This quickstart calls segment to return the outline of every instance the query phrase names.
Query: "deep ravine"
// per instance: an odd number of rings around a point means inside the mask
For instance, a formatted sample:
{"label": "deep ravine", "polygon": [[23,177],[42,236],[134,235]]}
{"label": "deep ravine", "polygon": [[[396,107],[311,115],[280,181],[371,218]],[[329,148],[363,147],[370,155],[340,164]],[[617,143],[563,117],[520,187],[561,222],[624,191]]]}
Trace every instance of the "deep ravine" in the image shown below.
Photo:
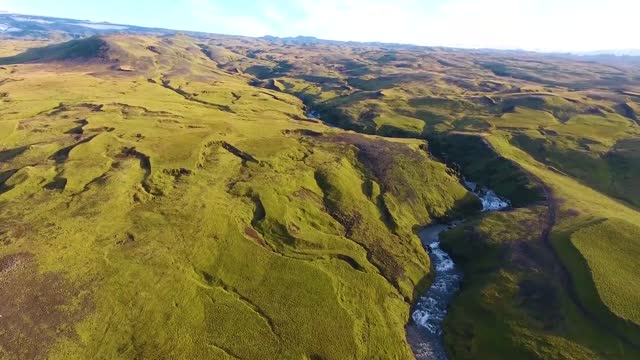
{"label": "deep ravine", "polygon": [[[419,298],[412,311],[411,319],[407,327],[407,339],[417,359],[440,360],[448,360],[443,341],[442,324],[449,306],[459,289],[462,278],[462,273],[448,254],[440,248],[440,242],[439,237],[441,233],[458,225],[460,221],[447,224],[437,224],[426,227],[419,232],[419,236],[430,257],[435,277],[431,287]],[[510,207],[509,202],[501,198],[489,189],[481,188],[474,183],[465,181],[465,185],[479,197],[482,202],[484,212],[497,211]]]}

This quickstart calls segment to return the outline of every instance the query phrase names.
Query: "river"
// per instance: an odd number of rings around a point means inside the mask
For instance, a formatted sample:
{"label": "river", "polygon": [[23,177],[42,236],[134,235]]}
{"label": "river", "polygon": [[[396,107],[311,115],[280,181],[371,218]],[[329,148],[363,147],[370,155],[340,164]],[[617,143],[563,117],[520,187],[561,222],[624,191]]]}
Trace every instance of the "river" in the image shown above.
{"label": "river", "polygon": [[[426,227],[419,232],[419,236],[430,257],[435,277],[431,287],[418,300],[413,309],[411,320],[407,326],[407,339],[415,355],[417,360],[447,360],[447,355],[444,347],[442,325],[450,304],[459,290],[462,279],[462,273],[448,254],[440,248],[440,241],[439,237],[441,233],[458,225],[460,221],[447,224],[437,224]],[[484,212],[497,211],[510,207],[509,202],[499,197],[491,190],[482,188],[471,182],[465,181],[466,187],[477,195],[481,200]]]}

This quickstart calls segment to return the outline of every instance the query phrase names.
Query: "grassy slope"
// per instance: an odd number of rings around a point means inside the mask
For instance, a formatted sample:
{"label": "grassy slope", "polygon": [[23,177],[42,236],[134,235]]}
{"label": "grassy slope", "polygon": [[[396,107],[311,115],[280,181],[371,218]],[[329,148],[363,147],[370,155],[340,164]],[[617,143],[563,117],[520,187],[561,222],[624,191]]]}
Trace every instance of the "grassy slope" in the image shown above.
{"label": "grassy slope", "polygon": [[[431,145],[452,136],[437,136],[433,134],[493,133],[499,136],[490,138],[493,149],[474,145],[477,141],[434,144],[447,151],[431,150],[451,163],[458,163],[464,175],[496,188],[498,192],[513,198],[514,204],[522,207],[545,206],[556,212],[551,242],[542,241],[544,233],[537,237],[542,253],[523,260],[548,261],[557,270],[539,269],[541,276],[535,281],[551,283],[558,297],[548,305],[562,310],[552,316],[549,324],[539,326],[538,315],[529,313],[518,294],[528,288],[519,282],[530,268],[513,270],[505,276],[499,272],[470,283],[470,287],[482,292],[488,286],[513,295],[502,301],[489,301],[481,311],[476,311],[479,293],[471,293],[452,308],[459,330],[476,322],[480,330],[495,325],[487,311],[501,317],[511,330],[489,334],[485,340],[473,343],[468,333],[446,334],[451,351],[456,350],[455,355],[471,358],[496,358],[503,345],[516,355],[532,358],[633,358],[637,356],[638,324],[621,320],[633,317],[635,301],[619,302],[619,295],[631,290],[618,279],[626,277],[629,268],[625,263],[592,277],[591,272],[614,259],[613,253],[596,252],[595,240],[576,246],[572,233],[610,218],[638,224],[638,212],[630,206],[637,205],[638,165],[636,108],[638,99],[630,92],[618,92],[618,88],[638,89],[636,66],[621,67],[527,54],[480,53],[414,49],[344,48],[333,51],[322,44],[302,48],[270,49],[269,57],[287,58],[292,67],[286,74],[272,73],[266,76],[280,78],[288,85],[284,91],[303,97],[306,103],[320,111],[323,119],[348,129],[391,136],[430,137]],[[625,233],[600,245],[633,253],[636,244]],[[478,256],[477,262],[493,262],[494,270],[510,266],[509,259]],[[554,201],[542,203],[541,185],[548,189]],[[228,48],[239,54],[246,50],[246,45],[229,43]],[[484,237],[490,239],[501,235],[485,230]],[[457,350],[462,348],[471,349],[465,356]],[[547,222],[538,213],[537,222]],[[256,56],[260,60],[269,61],[268,57]],[[512,241],[521,241],[515,233]],[[514,166],[525,171],[513,171]]]}
{"label": "grassy slope", "polygon": [[[210,62],[189,39],[110,38],[137,70],[131,73],[114,73],[102,65],[78,66],[69,71],[55,65],[13,65],[2,74],[17,81],[1,86],[8,96],[0,105],[2,115],[0,221],[3,294],[50,291],[48,283],[60,290],[50,299],[51,317],[40,317],[29,296],[11,300],[12,311],[2,312],[10,333],[0,343],[0,358],[100,358],[406,358],[411,356],[403,332],[413,294],[425,286],[430,262],[412,230],[471,201],[459,182],[420,148],[421,141],[395,141],[350,134],[305,120],[301,103],[294,97],[247,85],[244,78],[230,76]],[[31,286],[25,277],[43,278],[40,287]],[[180,59],[185,51],[193,53],[189,65]],[[59,283],[44,281],[53,276]]]}
{"label": "grassy slope", "polygon": [[[626,290],[629,285],[619,282],[619,278],[628,276],[626,272],[630,264],[621,259],[617,266],[608,269],[606,276],[600,269],[602,262],[616,263],[615,252],[595,253],[596,242],[610,241],[608,248],[634,252],[637,247],[637,238],[629,237],[634,232],[633,228],[623,227],[619,236],[602,238],[597,235],[599,227],[593,226],[606,218],[610,221],[637,224],[640,219],[640,213],[579,183],[575,180],[551,170],[534,160],[527,154],[511,146],[503,137],[492,137],[491,142],[500,154],[516,161],[546,184],[552,190],[557,214],[556,225],[551,233],[552,243],[571,275],[573,281],[571,285],[582,305],[600,327],[615,332],[622,340],[639,345],[638,323],[624,321],[613,313],[618,313],[622,318],[633,319],[635,315],[635,306],[632,299],[623,306],[617,301],[611,301]],[[585,235],[592,241],[584,241]],[[595,260],[599,265],[593,268],[588,267],[596,265]],[[597,273],[597,277],[592,277],[592,273]]]}
{"label": "grassy slope", "polygon": [[[613,312],[623,318],[639,323],[640,319],[639,309],[640,309],[639,299],[635,296],[639,290],[636,285],[634,270],[640,248],[638,226],[620,219],[613,219],[579,230],[572,235],[572,243],[584,255],[590,269],[599,293],[605,303],[610,304]],[[611,273],[617,274],[612,278]]]}
{"label": "grassy slope", "polygon": [[[606,353],[612,358],[623,358],[632,359],[637,353],[626,354],[618,352],[616,339],[606,335],[584,321],[564,290],[554,266],[554,259],[540,239],[547,210],[544,206],[534,206],[501,213],[493,213],[481,219],[474,220],[444,235],[443,244],[460,261],[466,275],[464,288],[453,305],[452,311],[445,324],[446,338],[452,357],[459,359],[495,359],[500,358],[543,359],[594,359],[601,358],[599,354]],[[583,333],[576,335],[566,331],[578,329]]]}
{"label": "grassy slope", "polygon": [[[502,194],[521,194],[537,188],[537,195],[520,197],[513,211],[496,213],[469,222],[465,225],[444,235],[444,245],[462,265],[466,276],[462,292],[454,304],[446,324],[446,340],[453,357],[465,359],[511,357],[557,359],[633,359],[639,355],[632,342],[636,341],[637,328],[617,318],[603,305],[590,277],[579,252],[568,241],[560,238],[579,229],[595,218],[612,214],[625,215],[632,219],[639,214],[623,206],[536,162],[498,135],[487,136],[452,135],[438,139],[439,151],[447,151],[449,161],[465,165],[472,161],[479,166],[467,166],[468,176],[476,175],[479,180],[494,187]],[[594,236],[581,250],[590,255],[592,261],[612,261],[617,256],[610,251],[596,252],[593,247],[597,241],[601,250],[621,247],[630,252],[636,239],[624,242],[615,237],[607,237],[608,245],[601,236]],[[600,284],[607,284],[606,293],[612,295],[628,289],[628,285],[617,281],[619,276],[627,274],[631,262],[622,262],[619,269],[612,267],[600,271]],[[526,177],[510,175],[506,166],[501,167],[502,177],[478,177],[479,169],[495,169],[500,162],[513,162],[532,175]],[[504,157],[483,163],[482,151],[493,150]],[[554,192],[550,202],[539,194],[542,185]],[[628,301],[624,311],[633,313],[633,300]],[[557,263],[556,250],[560,255],[565,265]],[[563,266],[567,266],[572,275],[569,281]],[[593,205],[601,203],[602,209]],[[605,214],[604,209],[613,211]]]}

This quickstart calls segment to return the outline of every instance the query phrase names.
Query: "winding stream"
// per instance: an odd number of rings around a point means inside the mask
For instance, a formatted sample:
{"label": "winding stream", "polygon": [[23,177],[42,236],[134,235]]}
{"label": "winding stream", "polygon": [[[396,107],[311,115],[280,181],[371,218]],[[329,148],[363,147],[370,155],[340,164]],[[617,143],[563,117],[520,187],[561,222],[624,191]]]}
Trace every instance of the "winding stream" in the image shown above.
{"label": "winding stream", "polygon": [[[419,232],[419,236],[430,257],[435,276],[433,283],[426,293],[420,297],[414,307],[410,322],[407,326],[407,339],[417,359],[440,360],[446,360],[447,357],[443,342],[442,325],[449,306],[459,289],[462,278],[462,274],[448,254],[440,248],[440,242],[439,237],[441,233],[458,225],[461,222],[453,222],[448,224],[438,224],[426,227]],[[465,185],[479,197],[482,203],[483,211],[497,211],[510,207],[509,202],[499,197],[492,190],[481,188],[474,183],[465,181]]]}

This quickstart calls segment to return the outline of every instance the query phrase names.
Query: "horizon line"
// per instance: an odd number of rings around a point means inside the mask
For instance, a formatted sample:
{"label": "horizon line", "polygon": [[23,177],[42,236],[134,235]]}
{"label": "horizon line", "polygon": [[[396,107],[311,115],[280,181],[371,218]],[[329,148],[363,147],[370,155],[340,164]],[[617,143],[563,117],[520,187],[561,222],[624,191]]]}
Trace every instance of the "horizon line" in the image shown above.
{"label": "horizon line", "polygon": [[[133,24],[113,22],[102,20],[81,19],[61,17],[54,16],[14,12],[0,9],[0,15],[16,15],[47,18],[62,20],[71,20],[81,22],[87,22],[95,24],[107,24],[117,26],[135,27],[152,30],[162,30],[174,32],[197,33],[209,35],[217,35],[257,39],[276,38],[281,40],[301,38],[311,38],[319,41],[349,44],[380,45],[407,46],[429,48],[461,49],[464,50],[480,50],[525,52],[554,55],[596,56],[635,57],[640,57],[640,48],[601,49],[581,51],[561,50],[528,49],[522,48],[502,48],[459,44],[445,45],[424,45],[412,43],[373,41],[341,40],[322,38],[312,35],[306,35],[282,36],[266,34],[258,36],[218,33],[200,30],[196,30],[169,28],[154,26],[145,26]],[[629,54],[635,52],[639,54]],[[117,30],[112,33],[118,33]]]}

